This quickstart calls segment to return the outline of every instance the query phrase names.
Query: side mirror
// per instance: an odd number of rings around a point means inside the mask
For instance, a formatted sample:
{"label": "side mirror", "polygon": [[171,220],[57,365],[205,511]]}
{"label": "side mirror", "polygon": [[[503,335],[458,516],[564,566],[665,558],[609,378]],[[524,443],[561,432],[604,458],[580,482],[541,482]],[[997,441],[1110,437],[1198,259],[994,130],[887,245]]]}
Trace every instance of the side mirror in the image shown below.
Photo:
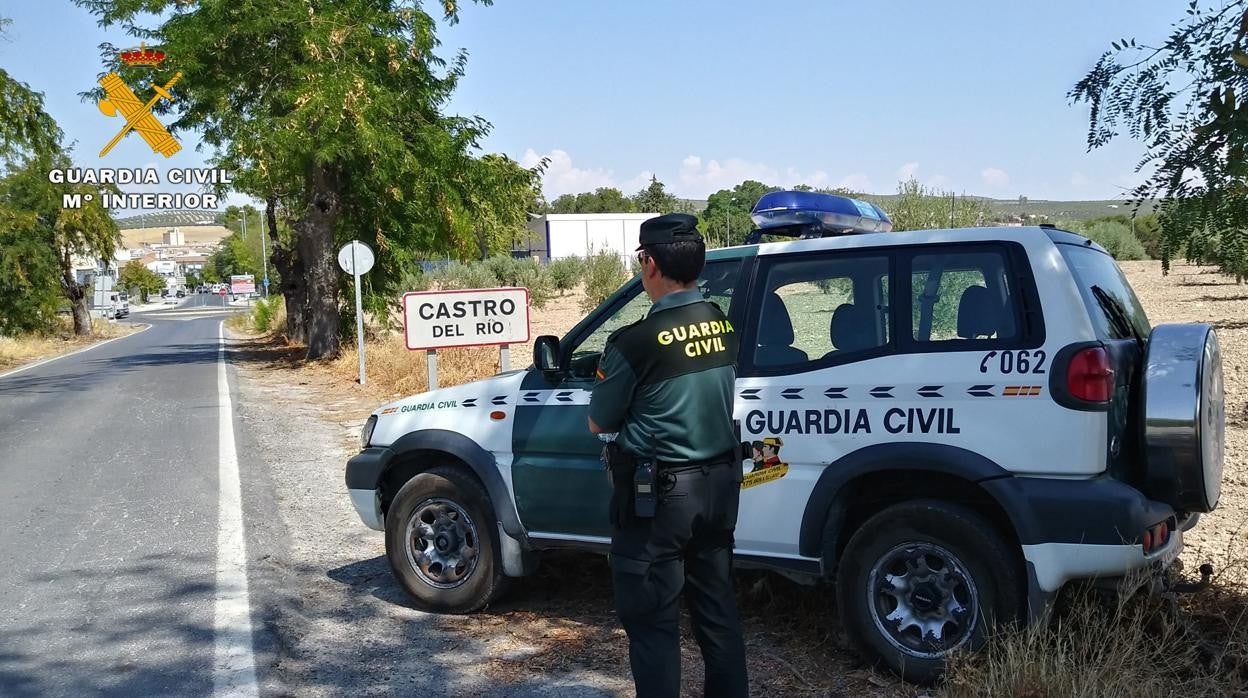
{"label": "side mirror", "polygon": [[539,370],[547,372],[559,371],[560,342],[558,337],[551,335],[541,335],[535,341],[533,351],[534,366]]}

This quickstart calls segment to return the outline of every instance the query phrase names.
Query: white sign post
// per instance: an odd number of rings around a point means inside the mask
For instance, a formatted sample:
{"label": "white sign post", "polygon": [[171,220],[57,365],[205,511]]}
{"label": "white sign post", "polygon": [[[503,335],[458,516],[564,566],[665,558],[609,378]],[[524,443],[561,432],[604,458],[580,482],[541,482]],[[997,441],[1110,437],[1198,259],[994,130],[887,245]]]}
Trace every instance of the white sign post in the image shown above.
{"label": "white sign post", "polygon": [[341,248],[338,255],[339,266],[354,277],[354,289],[357,332],[357,342],[359,365],[359,385],[366,385],[364,333],[360,276],[372,269],[376,259],[371,249],[365,243],[354,240]]}
{"label": "white sign post", "polygon": [[406,293],[403,298],[403,315],[406,347],[410,350],[426,350],[429,364],[429,386],[430,390],[437,388],[436,350],[440,348],[500,345],[500,369],[506,371],[510,369],[509,344],[529,342],[530,333],[528,291],[524,288],[491,289]]}

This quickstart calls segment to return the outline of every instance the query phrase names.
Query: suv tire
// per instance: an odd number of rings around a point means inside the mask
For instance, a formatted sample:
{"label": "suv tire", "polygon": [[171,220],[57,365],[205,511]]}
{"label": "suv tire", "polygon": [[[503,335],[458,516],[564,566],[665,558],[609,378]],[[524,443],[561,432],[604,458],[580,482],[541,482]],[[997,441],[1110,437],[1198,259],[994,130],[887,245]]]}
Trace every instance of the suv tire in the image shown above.
{"label": "suv tire", "polygon": [[386,516],[386,544],[387,556],[396,577],[421,610],[442,613],[469,613],[481,608],[501,593],[504,586],[496,524],[488,494],[473,476],[454,466],[438,466],[414,476],[397,493]]}
{"label": "suv tire", "polygon": [[[910,682],[929,684],[942,678],[948,653],[958,649],[978,650],[995,623],[1021,619],[1022,587],[1017,556],[989,522],[966,507],[937,500],[917,500],[890,506],[867,520],[853,535],[843,553],[837,576],[837,607],[847,635],[855,649],[871,663],[883,663]],[[928,635],[939,627],[943,641],[933,643]]]}

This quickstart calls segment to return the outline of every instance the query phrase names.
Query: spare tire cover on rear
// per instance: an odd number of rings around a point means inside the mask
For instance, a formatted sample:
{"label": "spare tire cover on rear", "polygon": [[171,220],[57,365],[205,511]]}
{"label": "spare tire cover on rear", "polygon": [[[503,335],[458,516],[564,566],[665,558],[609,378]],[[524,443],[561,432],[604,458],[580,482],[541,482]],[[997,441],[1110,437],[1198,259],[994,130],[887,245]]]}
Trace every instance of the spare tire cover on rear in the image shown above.
{"label": "spare tire cover on rear", "polygon": [[1223,466],[1225,424],[1221,358],[1215,331],[1209,324],[1168,324],[1155,327],[1150,336],[1145,356],[1143,383],[1144,433],[1148,496],[1183,511],[1206,512],[1213,510],[1219,499]]}

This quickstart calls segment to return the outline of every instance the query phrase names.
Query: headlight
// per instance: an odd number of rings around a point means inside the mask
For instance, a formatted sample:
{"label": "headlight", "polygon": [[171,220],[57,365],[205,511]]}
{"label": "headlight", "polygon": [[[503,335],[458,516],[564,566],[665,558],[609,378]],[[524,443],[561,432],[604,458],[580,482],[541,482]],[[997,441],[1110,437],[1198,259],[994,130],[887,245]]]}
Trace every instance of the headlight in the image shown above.
{"label": "headlight", "polygon": [[378,419],[377,415],[371,415],[366,421],[361,432],[361,448],[368,448],[372,435]]}

